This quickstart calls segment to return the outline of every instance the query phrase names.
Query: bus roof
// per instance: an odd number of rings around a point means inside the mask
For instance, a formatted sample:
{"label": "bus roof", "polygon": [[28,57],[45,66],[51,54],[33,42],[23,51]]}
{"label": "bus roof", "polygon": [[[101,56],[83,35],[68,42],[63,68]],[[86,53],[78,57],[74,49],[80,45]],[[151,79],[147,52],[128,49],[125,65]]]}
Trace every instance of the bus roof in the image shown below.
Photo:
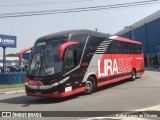
{"label": "bus roof", "polygon": [[134,43],[139,44],[140,44],[142,43],[134,40],[132,40],[118,36],[111,36],[111,35],[99,32],[90,30],[83,29],[81,30],[70,30],[66,31],[58,32],[52,34],[46,35],[42,37],[39,38],[39,40],[38,38],[36,42],[44,41],[48,40],[52,38],[59,39],[64,39],[70,36],[71,35],[77,35],[81,34],[85,35],[89,35],[97,37],[106,38],[113,39],[121,41]]}
{"label": "bus roof", "polygon": [[39,38],[36,42],[42,41],[53,38],[65,38],[69,36],[69,35],[73,35],[82,34],[95,36],[98,37],[107,38],[110,36],[107,34],[98,32],[89,30],[84,30],[86,29],[82,30],[71,30],[59,32],[47,35]]}

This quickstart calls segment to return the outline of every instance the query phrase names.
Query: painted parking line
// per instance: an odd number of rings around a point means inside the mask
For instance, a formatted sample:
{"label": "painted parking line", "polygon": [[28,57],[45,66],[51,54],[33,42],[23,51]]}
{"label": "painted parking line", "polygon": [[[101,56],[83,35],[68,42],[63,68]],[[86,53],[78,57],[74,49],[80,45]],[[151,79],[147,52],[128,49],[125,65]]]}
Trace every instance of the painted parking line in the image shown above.
{"label": "painted parking line", "polygon": [[154,106],[146,108],[135,110],[136,111],[147,111],[151,110],[156,111],[160,111],[160,105],[156,105],[158,106]]}
{"label": "painted parking line", "polygon": [[24,90],[17,90],[19,91],[14,91],[4,92],[0,92],[0,94],[11,94],[18,93],[22,93],[26,91]]}
{"label": "painted parking line", "polygon": [[[152,117],[154,118],[148,117],[108,117],[102,116],[104,117],[94,117],[90,118],[80,119],[78,120],[153,120],[157,118],[158,117]],[[160,111],[160,105],[156,105],[158,106],[154,106],[146,108],[134,110],[135,111],[131,110],[134,112],[128,112],[129,115],[129,113],[135,113],[139,111],[142,111],[142,114],[144,110],[144,112],[147,111]],[[121,113],[119,114],[124,114],[125,116],[126,113]]]}
{"label": "painted parking line", "polygon": [[93,117],[93,118],[79,119],[80,120],[151,120],[147,118],[142,118],[130,117]]}

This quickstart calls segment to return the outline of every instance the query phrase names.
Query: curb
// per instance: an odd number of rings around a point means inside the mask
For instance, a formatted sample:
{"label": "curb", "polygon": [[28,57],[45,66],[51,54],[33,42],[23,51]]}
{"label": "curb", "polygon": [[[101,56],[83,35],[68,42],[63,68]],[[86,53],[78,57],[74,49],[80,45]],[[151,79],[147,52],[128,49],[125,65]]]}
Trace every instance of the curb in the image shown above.
{"label": "curb", "polygon": [[26,91],[24,90],[19,90],[17,91],[12,91],[4,92],[0,92],[0,96],[2,94],[11,94],[18,93],[22,93]]}

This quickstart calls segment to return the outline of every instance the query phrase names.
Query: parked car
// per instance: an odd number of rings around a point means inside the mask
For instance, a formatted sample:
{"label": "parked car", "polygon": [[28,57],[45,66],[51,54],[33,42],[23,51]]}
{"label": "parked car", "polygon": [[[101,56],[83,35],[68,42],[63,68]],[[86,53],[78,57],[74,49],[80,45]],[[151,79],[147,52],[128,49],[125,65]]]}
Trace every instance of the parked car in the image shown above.
{"label": "parked car", "polygon": [[0,71],[1,73],[3,69],[1,65],[0,67]]}
{"label": "parked car", "polygon": [[22,69],[14,65],[12,66],[7,66],[10,70],[10,72],[20,72],[21,70]]}
{"label": "parked car", "polygon": [[20,69],[20,72],[22,70],[23,71],[27,70],[25,69],[25,65],[21,65],[17,64],[15,66]]}
{"label": "parked car", "polygon": [[[7,65],[6,67],[6,72],[10,72],[10,67],[9,69]],[[3,72],[3,66],[0,66],[0,72]]]}

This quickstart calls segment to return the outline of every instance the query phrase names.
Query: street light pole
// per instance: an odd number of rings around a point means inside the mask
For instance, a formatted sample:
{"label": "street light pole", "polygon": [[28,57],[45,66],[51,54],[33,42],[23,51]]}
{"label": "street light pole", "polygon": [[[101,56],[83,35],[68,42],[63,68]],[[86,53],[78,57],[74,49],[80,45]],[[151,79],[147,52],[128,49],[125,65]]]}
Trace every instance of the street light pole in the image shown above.
{"label": "street light pole", "polygon": [[131,26],[125,26],[124,28],[130,29],[132,38],[132,40],[134,40],[134,36],[133,27]]}
{"label": "street light pole", "polygon": [[5,54],[6,50],[6,47],[3,47],[3,71],[5,74],[6,70],[6,58]]}

